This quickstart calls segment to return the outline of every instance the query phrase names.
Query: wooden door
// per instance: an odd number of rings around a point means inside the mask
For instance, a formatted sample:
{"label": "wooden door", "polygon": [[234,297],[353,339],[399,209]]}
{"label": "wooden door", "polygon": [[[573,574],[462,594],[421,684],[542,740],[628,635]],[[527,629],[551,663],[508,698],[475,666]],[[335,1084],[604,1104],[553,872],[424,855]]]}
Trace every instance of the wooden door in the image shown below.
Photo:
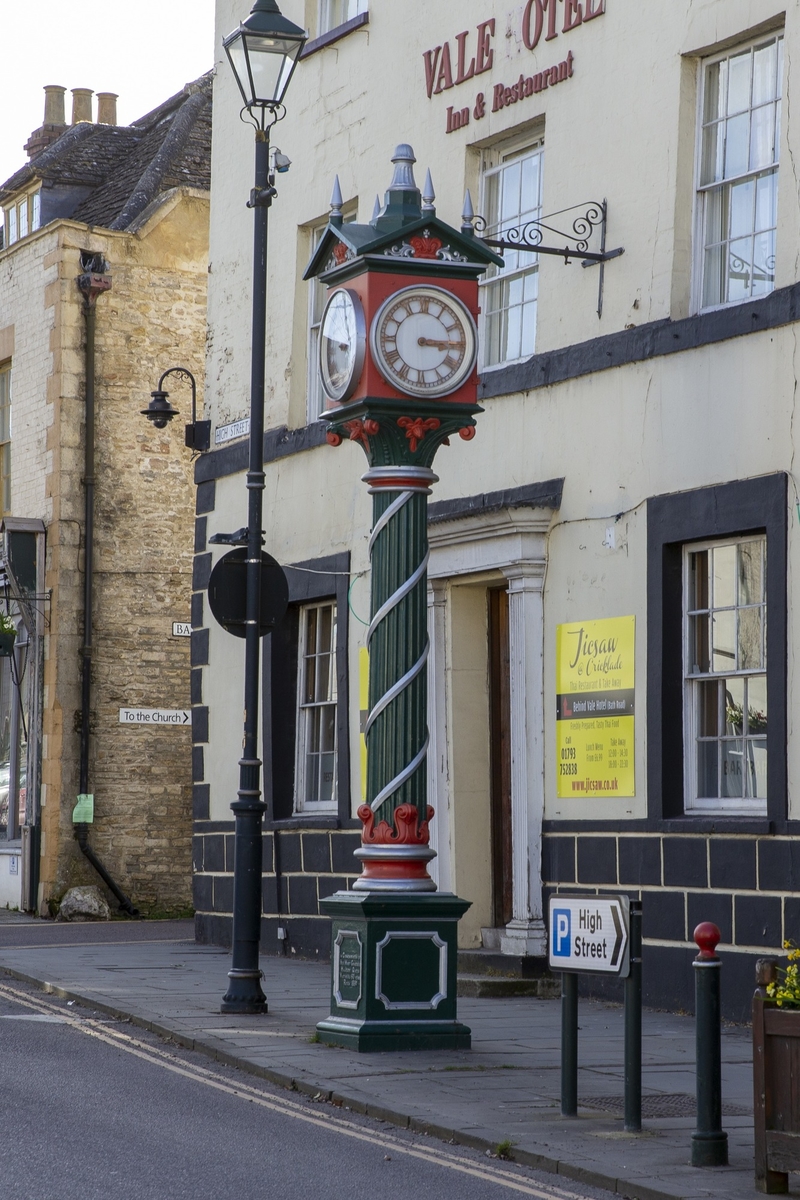
{"label": "wooden door", "polygon": [[488,591],[489,616],[490,739],[491,751],[491,852],[493,927],[504,928],[512,918],[513,909],[511,790],[510,711],[509,613],[508,594],[505,588],[493,588]]}

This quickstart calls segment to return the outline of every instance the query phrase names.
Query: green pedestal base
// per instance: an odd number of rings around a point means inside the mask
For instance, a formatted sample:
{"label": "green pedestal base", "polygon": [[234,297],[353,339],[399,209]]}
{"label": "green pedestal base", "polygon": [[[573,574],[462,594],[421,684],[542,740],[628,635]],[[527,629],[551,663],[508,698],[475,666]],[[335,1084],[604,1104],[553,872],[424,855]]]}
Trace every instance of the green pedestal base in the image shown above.
{"label": "green pedestal base", "polygon": [[322,910],[332,917],[332,980],[330,1017],[316,1025],[320,1041],[360,1051],[468,1049],[472,1043],[470,1029],[457,1021],[457,922],[471,904],[448,893],[416,893],[340,892],[320,902]]}

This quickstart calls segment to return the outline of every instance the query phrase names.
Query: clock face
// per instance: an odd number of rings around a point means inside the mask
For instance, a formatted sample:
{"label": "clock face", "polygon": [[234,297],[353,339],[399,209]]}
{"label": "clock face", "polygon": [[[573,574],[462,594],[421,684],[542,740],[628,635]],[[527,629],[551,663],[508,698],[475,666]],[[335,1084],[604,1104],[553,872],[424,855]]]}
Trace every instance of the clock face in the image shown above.
{"label": "clock face", "polygon": [[477,333],[472,315],[459,299],[443,289],[432,286],[412,286],[395,293],[381,306],[374,319],[371,330],[371,348],[374,360],[384,378],[400,391],[420,398],[443,396],[456,391],[470,375],[475,365],[477,350]]}
{"label": "clock face", "polygon": [[320,328],[320,350],[319,369],[324,390],[328,397],[338,402],[348,399],[356,389],[363,369],[366,345],[366,325],[362,304],[357,294],[349,289],[338,289],[330,295],[322,316]]}

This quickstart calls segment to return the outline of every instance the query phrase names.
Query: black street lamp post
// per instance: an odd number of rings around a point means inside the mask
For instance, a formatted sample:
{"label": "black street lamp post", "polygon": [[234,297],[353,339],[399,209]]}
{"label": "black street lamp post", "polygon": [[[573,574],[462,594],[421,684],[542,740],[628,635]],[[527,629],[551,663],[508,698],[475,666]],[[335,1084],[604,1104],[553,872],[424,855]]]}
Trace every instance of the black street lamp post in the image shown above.
{"label": "black street lamp post", "polygon": [[247,206],[254,209],[254,268],[253,275],[249,465],[246,481],[248,497],[244,711],[244,736],[238,797],[231,806],[235,816],[235,844],[232,957],[228,989],[221,1003],[222,1012],[261,1013],[268,1009],[259,965],[262,871],[262,820],[266,809],[261,790],[261,762],[258,756],[262,525],[262,507],[264,484],[263,458],[268,212],[275,193],[269,173],[269,130],[284,114],[282,100],[307,35],[303,30],[282,16],[275,0],[256,0],[249,16],[223,43],[244,101],[243,111],[255,127],[255,183]]}

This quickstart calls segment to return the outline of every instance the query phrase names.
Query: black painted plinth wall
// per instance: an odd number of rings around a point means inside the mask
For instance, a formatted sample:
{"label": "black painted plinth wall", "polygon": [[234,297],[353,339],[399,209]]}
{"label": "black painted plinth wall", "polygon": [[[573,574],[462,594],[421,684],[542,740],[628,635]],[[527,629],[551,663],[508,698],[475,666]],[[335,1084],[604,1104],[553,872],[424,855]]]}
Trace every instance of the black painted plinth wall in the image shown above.
{"label": "black painted plinth wall", "polygon": [[[322,960],[330,957],[330,919],[320,914],[319,901],[341,890],[347,890],[361,871],[353,852],[360,844],[360,835],[349,831],[292,829],[264,831],[261,950],[263,954],[286,955]],[[195,935],[198,942],[228,947],[231,943],[234,839],[232,822],[195,821],[193,845],[194,879]],[[278,939],[279,927],[286,931],[286,939]]]}
{"label": "black painted plinth wall", "polygon": [[[722,1014],[729,1020],[749,1022],[756,959],[766,953],[781,955],[784,939],[800,941],[800,839],[770,836],[618,835],[544,835],[543,870],[546,897],[557,891],[600,893],[620,890],[643,902],[643,993],[646,1006],[691,1012],[694,1005],[693,957],[697,951],[691,935],[701,921],[713,921],[722,931]],[[582,993],[622,998],[621,986],[582,975]]]}

